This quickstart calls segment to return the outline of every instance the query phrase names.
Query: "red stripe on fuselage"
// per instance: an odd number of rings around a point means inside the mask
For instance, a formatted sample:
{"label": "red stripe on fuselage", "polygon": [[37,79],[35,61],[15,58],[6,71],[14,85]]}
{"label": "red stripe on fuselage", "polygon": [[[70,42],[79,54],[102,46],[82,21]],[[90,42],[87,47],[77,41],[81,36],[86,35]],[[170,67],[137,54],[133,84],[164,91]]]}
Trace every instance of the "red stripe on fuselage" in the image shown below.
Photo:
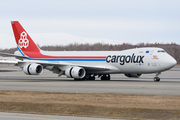
{"label": "red stripe on fuselage", "polygon": [[36,52],[24,52],[24,54],[31,58],[63,58],[61,59],[66,58],[64,59],[69,58],[78,58],[76,59],[80,58],[78,59],[84,59],[82,58],[87,59],[104,59],[107,57],[105,56],[54,56],[44,55],[40,53]]}

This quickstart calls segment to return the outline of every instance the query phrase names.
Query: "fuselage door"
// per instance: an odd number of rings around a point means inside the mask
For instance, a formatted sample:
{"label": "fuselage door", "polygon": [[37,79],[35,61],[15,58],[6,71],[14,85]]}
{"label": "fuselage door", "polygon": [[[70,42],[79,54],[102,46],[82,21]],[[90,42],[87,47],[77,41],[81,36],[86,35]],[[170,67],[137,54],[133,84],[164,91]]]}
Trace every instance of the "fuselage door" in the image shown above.
{"label": "fuselage door", "polygon": [[151,50],[150,53],[150,55],[152,55],[154,51],[155,50]]}

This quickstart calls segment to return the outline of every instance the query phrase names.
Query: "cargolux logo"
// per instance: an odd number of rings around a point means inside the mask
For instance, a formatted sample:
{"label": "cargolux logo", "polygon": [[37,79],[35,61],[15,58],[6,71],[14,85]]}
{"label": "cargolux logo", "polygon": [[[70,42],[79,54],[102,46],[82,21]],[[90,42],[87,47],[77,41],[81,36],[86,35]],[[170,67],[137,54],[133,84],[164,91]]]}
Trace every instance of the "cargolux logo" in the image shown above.
{"label": "cargolux logo", "polygon": [[120,65],[124,65],[126,63],[144,63],[143,60],[144,56],[136,56],[133,52],[132,56],[128,55],[127,56],[125,55],[120,55],[116,56],[118,55],[112,55],[114,56],[108,55],[106,58],[106,62],[109,63],[116,63],[120,62]]}
{"label": "cargolux logo", "polygon": [[20,36],[20,38],[18,42],[18,46],[21,48],[24,48],[22,47],[27,48],[29,45],[29,40],[27,38],[27,33],[23,31]]}

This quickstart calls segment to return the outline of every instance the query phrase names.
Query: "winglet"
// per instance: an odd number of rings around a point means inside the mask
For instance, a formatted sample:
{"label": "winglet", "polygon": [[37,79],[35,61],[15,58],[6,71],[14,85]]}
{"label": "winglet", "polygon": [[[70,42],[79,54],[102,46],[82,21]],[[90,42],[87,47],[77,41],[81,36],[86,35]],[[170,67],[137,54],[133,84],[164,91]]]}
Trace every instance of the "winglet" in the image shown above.
{"label": "winglet", "polygon": [[40,50],[36,44],[34,42],[29,35],[21,25],[18,21],[11,21],[12,26],[16,42],[18,49],[20,49],[26,56],[26,52],[38,52],[39,54]]}

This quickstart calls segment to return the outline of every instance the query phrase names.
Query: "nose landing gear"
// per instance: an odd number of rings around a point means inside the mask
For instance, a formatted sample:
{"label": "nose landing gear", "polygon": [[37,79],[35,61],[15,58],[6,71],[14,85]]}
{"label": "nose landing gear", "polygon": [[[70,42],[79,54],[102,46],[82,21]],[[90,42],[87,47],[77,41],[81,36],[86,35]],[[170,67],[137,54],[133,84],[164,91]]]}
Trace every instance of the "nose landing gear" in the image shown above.
{"label": "nose landing gear", "polygon": [[153,80],[156,82],[159,82],[160,80],[160,78],[158,76],[162,73],[160,72],[158,73],[156,73],[156,78],[155,76]]}
{"label": "nose landing gear", "polygon": [[161,81],[160,80],[160,78],[158,77],[154,77],[154,81],[157,82]]}

